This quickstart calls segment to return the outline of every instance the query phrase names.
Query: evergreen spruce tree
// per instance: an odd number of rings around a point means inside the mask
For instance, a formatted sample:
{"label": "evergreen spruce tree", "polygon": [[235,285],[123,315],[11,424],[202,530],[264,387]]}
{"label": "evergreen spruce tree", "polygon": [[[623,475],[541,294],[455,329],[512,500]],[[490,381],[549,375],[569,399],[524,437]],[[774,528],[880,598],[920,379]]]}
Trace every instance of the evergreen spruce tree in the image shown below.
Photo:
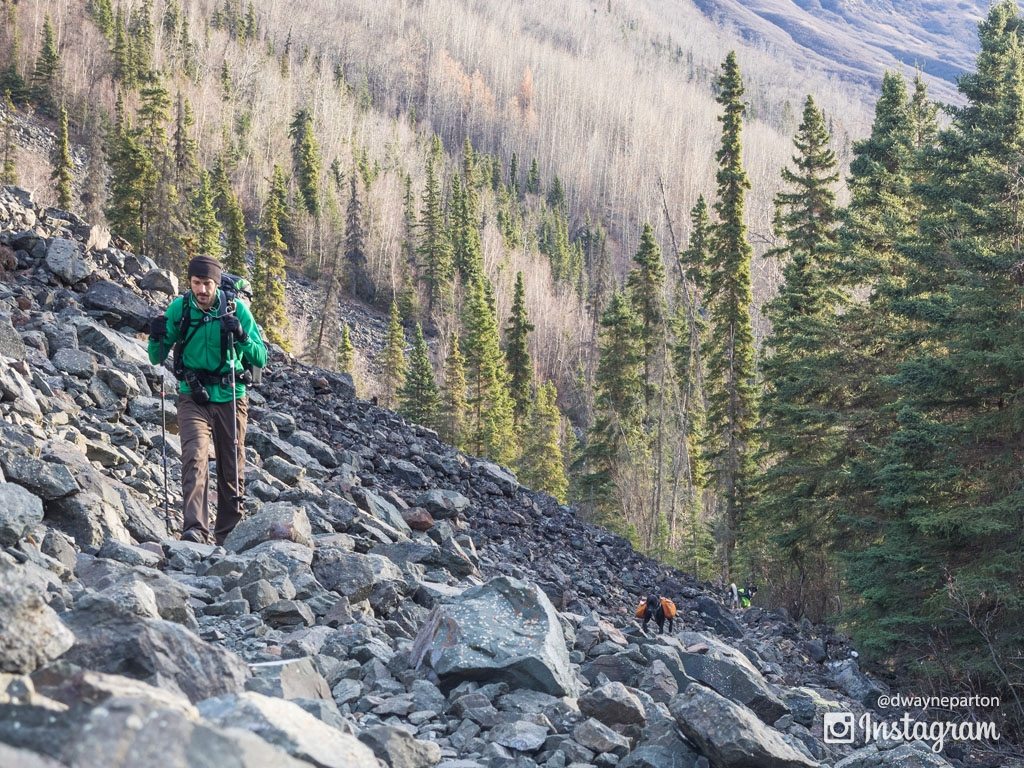
{"label": "evergreen spruce tree", "polygon": [[383,361],[382,392],[381,403],[386,407],[394,409],[399,405],[399,394],[404,388],[407,376],[407,367],[405,355],[405,337],[396,302],[392,301],[390,311],[390,316]]}
{"label": "evergreen spruce tree", "polygon": [[461,450],[466,450],[466,424],[468,408],[467,401],[467,386],[465,368],[465,358],[462,352],[459,335],[456,331],[452,338],[449,353],[445,363],[444,384],[442,390],[442,405],[439,432],[442,439]]}
{"label": "evergreen spruce tree", "polygon": [[284,176],[281,167],[274,165],[270,193],[265,204],[260,228],[261,241],[257,246],[253,274],[253,294],[252,310],[254,317],[263,330],[268,340],[287,350],[291,347],[288,338],[288,321],[285,309],[285,285],[286,281],[285,262],[286,247],[279,228],[280,214],[280,201],[284,186]]}
{"label": "evergreen spruce tree", "polygon": [[706,358],[709,393],[708,427],[714,443],[714,471],[724,517],[723,551],[725,575],[732,577],[734,547],[749,503],[749,487],[753,472],[753,433],[757,420],[755,356],[750,311],[752,300],[750,273],[752,249],[748,240],[745,221],[745,196],[750,184],[742,163],[743,84],[735,54],[731,52],[726,58],[718,82],[718,102],[724,109],[721,147],[716,154],[718,194],[714,208],[719,218],[714,230],[710,269],[712,333]]}
{"label": "evergreen spruce tree", "polygon": [[626,279],[631,305],[637,313],[640,323],[641,342],[643,347],[643,375],[645,383],[645,400],[646,408],[649,414],[657,391],[658,372],[665,342],[666,308],[664,294],[665,275],[661,252],[650,224],[644,224],[639,247],[634,257],[634,266]]}
{"label": "evergreen spruce tree", "polygon": [[465,368],[468,387],[467,408],[467,442],[469,451],[477,455],[484,455],[505,466],[510,466],[516,455],[514,428],[513,403],[508,391],[508,374],[500,347],[500,337],[497,320],[488,297],[488,289],[485,285],[486,277],[480,276],[467,289],[463,310],[463,327],[465,334],[462,346],[465,357]]}
{"label": "evergreen spruce tree", "polygon": [[514,417],[517,425],[523,425],[533,399],[532,393],[534,377],[533,364],[529,354],[527,336],[534,328],[527,315],[523,272],[517,272],[510,318],[505,330],[505,356],[510,377],[509,388],[514,404]]}
{"label": "evergreen spruce tree", "polygon": [[518,198],[520,185],[519,182],[519,165],[517,153],[513,152],[510,160],[509,169],[508,185],[513,198]]}
{"label": "evergreen spruce tree", "polygon": [[133,9],[127,24],[128,39],[130,44],[131,62],[134,82],[141,83],[149,79],[153,68],[153,58],[155,41],[152,20],[152,0],[143,0]]}
{"label": "evergreen spruce tree", "polygon": [[61,62],[56,43],[53,28],[48,13],[44,17],[41,48],[35,63],[31,80],[31,94],[40,111],[51,116],[57,116],[58,112],[57,101],[57,94],[58,76]]}
{"label": "evergreen spruce tree", "polygon": [[112,37],[114,26],[114,15],[111,0],[90,0],[89,7],[89,13],[105,37],[109,39]]}
{"label": "evergreen spruce tree", "polygon": [[192,134],[195,121],[191,106],[186,98],[179,92],[176,105],[175,120],[175,127],[173,139],[174,151],[174,162],[176,182],[181,189],[190,189],[194,184],[198,171],[198,145]]}
{"label": "evergreen spruce tree", "polygon": [[197,253],[209,255],[218,259],[222,259],[223,251],[220,240],[221,226],[217,219],[214,204],[214,194],[209,173],[204,170],[199,173],[199,182],[193,195],[190,222],[190,234],[195,240],[195,248]]}
{"label": "evergreen spruce tree", "polygon": [[0,91],[9,93],[12,102],[23,104],[28,100],[29,92],[24,79],[18,68],[21,45],[17,19],[17,7],[15,3],[5,2],[0,7],[4,23],[2,32],[3,36],[0,40],[5,43],[6,51],[6,61],[0,64]]}
{"label": "evergreen spruce tree", "polygon": [[145,210],[144,199],[147,192],[146,181],[153,176],[152,161],[134,132],[123,123],[109,130],[105,151],[110,169],[110,193],[104,213],[111,228],[135,247],[143,248]]}
{"label": "evergreen spruce tree", "polygon": [[766,309],[772,328],[762,362],[765,390],[762,401],[761,462],[769,467],[757,483],[760,499],[747,526],[745,542],[748,562],[755,559],[754,551],[767,549],[768,561],[757,571],[766,574],[779,592],[788,592],[789,606],[803,616],[808,595],[829,594],[827,577],[831,571],[828,543],[833,531],[830,515],[831,494],[824,487],[842,446],[841,431],[835,429],[834,400],[836,382],[820,376],[838,347],[836,313],[844,298],[835,290],[837,227],[835,188],[839,173],[823,115],[808,95],[795,139],[794,169],[784,168],[782,173],[785,189],[776,195],[775,231],[781,244],[769,254],[783,260],[783,286]]}
{"label": "evergreen spruce tree", "polygon": [[555,174],[547,195],[547,203],[549,207],[556,210],[564,208],[566,204],[566,200],[563,186],[561,181],[557,174]]}
{"label": "evergreen spruce tree", "polygon": [[645,439],[643,431],[644,398],[643,349],[640,337],[640,322],[625,293],[614,292],[602,317],[599,344],[599,359],[595,380],[594,420],[588,432],[587,443],[575,465],[579,470],[580,479],[578,483],[580,498],[596,521],[625,533],[618,477],[621,467],[630,462],[632,449]]}
{"label": "evergreen spruce tree", "polygon": [[300,109],[296,113],[290,126],[289,134],[293,139],[292,152],[295,172],[299,182],[299,189],[303,204],[310,216],[317,217],[320,211],[319,192],[321,165],[320,152],[313,131],[312,117],[307,109]]}
{"label": "evergreen spruce tree", "polygon": [[237,196],[229,186],[226,192],[226,201],[224,207],[224,228],[226,236],[226,251],[224,261],[224,268],[230,273],[246,279],[250,276],[246,256],[248,248],[246,233],[244,214]]}
{"label": "evergreen spruce tree", "polygon": [[13,132],[15,109],[11,96],[10,90],[5,90],[3,98],[4,105],[3,126],[3,158],[2,173],[0,173],[0,184],[16,185],[18,181],[15,158],[16,158],[16,149],[13,136]]}
{"label": "evergreen spruce tree", "polygon": [[120,4],[116,7],[111,51],[114,61],[113,77],[128,90],[133,89],[137,83],[137,81],[132,59],[132,45],[126,28],[125,21]]}
{"label": "evergreen spruce tree", "polygon": [[352,295],[372,303],[376,297],[376,289],[369,274],[366,250],[366,238],[362,207],[358,192],[358,174],[350,174],[350,196],[346,214],[345,249],[345,257],[349,272],[349,287]]}
{"label": "evergreen spruce tree", "polygon": [[354,359],[355,351],[354,346],[351,340],[350,328],[348,322],[343,322],[341,326],[340,340],[339,340],[336,366],[337,370],[342,373],[354,374]]}
{"label": "evergreen spruce tree", "polygon": [[410,357],[408,373],[400,394],[399,411],[412,421],[432,429],[437,429],[440,413],[440,396],[429,357],[429,351],[423,335],[421,324],[417,323],[415,339]]}
{"label": "evergreen spruce tree", "polygon": [[[181,259],[184,216],[181,211],[179,193],[174,180],[174,161],[167,134],[167,125],[170,119],[170,96],[159,79],[153,77],[140,90],[140,104],[137,116],[139,123],[137,133],[141,147],[148,160],[142,180],[143,194],[141,213],[142,237],[141,246],[142,252],[153,257],[166,268],[182,270],[185,266]],[[142,13],[149,7],[144,4],[137,12]]]}
{"label": "evergreen spruce tree", "polygon": [[436,312],[444,312],[451,308],[454,271],[451,247],[444,222],[443,205],[439,176],[443,158],[440,138],[434,136],[426,166],[426,183],[423,195],[420,216],[420,238],[417,252],[428,291],[428,314],[433,318]]}
{"label": "evergreen spruce tree", "polygon": [[520,463],[519,479],[525,486],[549,493],[561,503],[567,502],[568,482],[565,470],[561,440],[562,416],[557,404],[557,391],[553,382],[548,381],[537,387],[536,397],[530,410],[529,428],[524,432],[523,454]]}
{"label": "evergreen spruce tree", "polygon": [[539,167],[537,159],[533,158],[527,175],[526,186],[526,191],[532,194],[540,194],[541,188],[541,183]]}
{"label": "evergreen spruce tree", "polygon": [[58,140],[55,150],[53,161],[53,169],[51,178],[56,182],[57,206],[64,210],[70,210],[72,199],[73,164],[68,133],[68,117],[66,108],[61,106],[59,116]]}

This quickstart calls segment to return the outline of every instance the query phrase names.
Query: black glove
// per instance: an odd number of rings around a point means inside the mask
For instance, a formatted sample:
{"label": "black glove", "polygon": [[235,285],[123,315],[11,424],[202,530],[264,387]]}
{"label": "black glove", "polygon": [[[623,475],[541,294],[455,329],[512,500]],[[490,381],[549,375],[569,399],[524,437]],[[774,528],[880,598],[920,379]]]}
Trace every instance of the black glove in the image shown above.
{"label": "black glove", "polygon": [[242,328],[238,317],[234,315],[226,315],[222,320],[224,329],[239,343],[245,343],[248,339],[248,335]]}
{"label": "black glove", "polygon": [[150,337],[156,340],[162,340],[166,338],[167,334],[167,318],[164,314],[151,319],[150,324]]}

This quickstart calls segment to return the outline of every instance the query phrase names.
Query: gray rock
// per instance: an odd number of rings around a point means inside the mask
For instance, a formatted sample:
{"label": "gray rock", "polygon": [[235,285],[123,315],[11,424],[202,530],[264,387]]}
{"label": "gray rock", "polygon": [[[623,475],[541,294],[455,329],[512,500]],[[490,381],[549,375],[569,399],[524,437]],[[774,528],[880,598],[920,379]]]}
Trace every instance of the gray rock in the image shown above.
{"label": "gray rock", "polygon": [[86,250],[92,252],[105,250],[109,247],[111,239],[111,233],[107,227],[99,225],[93,225],[88,228],[88,233],[85,238],[85,246]]}
{"label": "gray rock", "polygon": [[713,689],[730,700],[750,708],[767,724],[773,723],[788,712],[788,708],[771,689],[760,673],[745,655],[715,637],[703,633],[683,632],[677,636],[683,650],[679,654],[685,671],[688,676]]}
{"label": "gray rock", "polygon": [[27,567],[9,565],[0,559],[0,671],[27,674],[32,672],[41,665],[59,656],[72,646],[75,639],[73,635],[44,600],[38,581],[31,576]]}
{"label": "gray rock", "polygon": [[580,710],[583,714],[596,719],[606,725],[616,725],[641,724],[646,721],[645,709],[640,699],[620,682],[610,682],[588,692],[579,699]]}
{"label": "gray rock", "polygon": [[279,600],[263,610],[262,615],[265,622],[272,627],[301,626],[312,626],[317,619],[310,607],[303,602],[294,600]]}
{"label": "gray rock", "polygon": [[474,469],[485,479],[493,483],[507,496],[512,496],[520,486],[514,475],[509,471],[492,462],[482,461],[476,461],[473,465]]}
{"label": "gray rock", "polygon": [[387,726],[375,726],[364,730],[359,735],[360,740],[371,748],[376,756],[390,768],[429,768],[439,762],[442,755],[440,747],[436,743],[416,739],[403,729]]}
{"label": "gray rock", "polygon": [[31,528],[43,520],[43,504],[40,498],[20,485],[0,481],[0,547],[12,546],[22,539]]}
{"label": "gray rock", "polygon": [[49,501],[66,496],[79,490],[79,486],[67,466],[63,464],[44,460],[20,451],[0,449],[0,464],[8,480],[23,486],[45,501]]}
{"label": "gray rock", "polygon": [[469,499],[456,491],[437,489],[433,489],[420,494],[415,500],[415,504],[426,509],[434,519],[440,520],[445,519],[451,519],[466,511],[470,505]]}
{"label": "gray rock", "polygon": [[183,626],[160,619],[145,619],[108,608],[104,610],[76,610],[65,616],[65,621],[75,635],[75,644],[64,658],[84,668],[136,678],[158,686],[181,692],[194,702],[222,694],[240,691],[249,677],[248,668],[240,658],[226,649],[205,642]]}
{"label": "gray rock", "polygon": [[502,575],[483,585],[466,590],[458,601],[435,606],[417,635],[410,653],[410,665],[415,668],[428,665],[445,682],[456,683],[462,680],[483,679],[508,682],[511,686],[538,690],[558,696],[575,695],[577,685],[571,671],[563,633],[557,613],[544,593],[537,586]]}
{"label": "gray rock", "polygon": [[178,295],[179,289],[179,284],[177,276],[172,272],[158,268],[149,270],[139,281],[139,285],[141,289],[161,293],[172,296]]}
{"label": "gray rock", "polygon": [[806,756],[783,738],[782,734],[766,725],[750,710],[729,700],[703,685],[692,685],[670,702],[670,711],[684,734],[716,767],[727,768],[817,768],[818,762]]}
{"label": "gray rock", "polygon": [[70,325],[75,329],[79,346],[93,350],[113,360],[124,360],[146,369],[150,366],[145,344],[136,339],[130,338],[118,333],[88,317],[77,316],[69,320]]}
{"label": "gray rock", "polygon": [[263,469],[273,477],[290,486],[296,485],[300,480],[304,479],[306,473],[306,469],[291,462],[279,456],[270,456],[263,461]]}
{"label": "gray rock", "polygon": [[57,369],[77,378],[89,379],[96,374],[97,366],[95,357],[89,352],[85,350],[69,348],[63,348],[56,351],[51,361]]}
{"label": "gray rock", "polygon": [[235,728],[219,728],[176,709],[155,707],[149,702],[130,697],[109,699],[100,706],[93,707],[79,706],[64,714],[40,707],[0,707],[0,740],[43,753],[65,765],[81,768],[128,768],[159,765],[163,768],[194,768],[198,766],[222,766],[226,768],[308,768],[308,764],[294,759],[280,749],[251,733]]}
{"label": "gray rock", "polygon": [[99,280],[91,285],[82,299],[83,305],[88,308],[98,310],[116,323],[126,325],[138,331],[148,328],[150,318],[156,313],[154,308],[135,293],[124,287],[108,280]]}
{"label": "gray rock", "polygon": [[536,752],[543,747],[548,735],[548,729],[530,721],[518,720],[510,723],[503,723],[496,726],[489,732],[488,737],[491,741],[511,749],[521,752]]}
{"label": "gray rock", "polygon": [[697,608],[706,625],[719,634],[727,637],[740,638],[744,636],[743,628],[733,615],[719,601],[704,595],[697,597]]}
{"label": "gray rock", "polygon": [[294,421],[292,425],[293,431],[286,438],[288,442],[301,448],[318,461],[323,467],[334,468],[338,466],[339,462],[335,453],[328,445],[305,430],[294,430]]}
{"label": "gray rock", "polygon": [[307,547],[313,547],[312,533],[309,520],[304,509],[285,502],[277,502],[264,505],[257,514],[242,520],[228,536],[223,544],[229,552],[242,552],[268,541],[292,541]]}
{"label": "gray rock", "polygon": [[573,739],[581,745],[599,754],[604,753],[612,753],[621,758],[628,754],[630,747],[630,740],[593,718],[589,718],[574,727],[572,733]]}
{"label": "gray rock", "polygon": [[655,701],[666,704],[679,693],[679,684],[665,662],[660,659],[655,659],[643,673],[638,684],[639,688],[649,694]]}
{"label": "gray rock", "polygon": [[11,322],[9,317],[5,315],[0,315],[0,356],[15,360],[25,360],[27,355],[27,350],[20,334],[16,331]]}
{"label": "gray rock", "polygon": [[53,238],[46,251],[45,262],[47,268],[64,282],[68,284],[77,283],[92,273],[92,268],[85,259],[81,247],[77,242],[61,238]]}
{"label": "gray rock", "polygon": [[429,484],[426,475],[415,465],[405,460],[398,460],[391,463],[391,468],[399,481],[406,486],[413,488],[424,488]]}
{"label": "gray rock", "polygon": [[864,674],[860,669],[856,660],[852,658],[828,664],[830,678],[851,698],[868,707],[876,708],[878,697],[885,692],[879,685]]}
{"label": "gray rock", "polygon": [[310,656],[301,658],[254,664],[249,665],[253,676],[246,684],[246,689],[268,696],[290,700],[299,699],[321,699],[333,701],[330,687]]}
{"label": "gray rock", "polygon": [[323,768],[350,768],[355,765],[370,768],[380,768],[380,764],[372,751],[353,736],[339,732],[314,717],[292,702],[268,697],[250,691],[239,694],[208,699],[199,705],[200,714],[206,719],[223,727],[240,728],[251,731],[266,741],[285,750],[290,755]]}
{"label": "gray rock", "polygon": [[317,548],[314,554],[312,568],[318,582],[326,589],[333,590],[346,597],[353,603],[368,599],[371,595],[375,586],[383,582],[390,582],[404,585],[404,579],[400,570],[387,558],[377,554],[359,554],[332,547]]}

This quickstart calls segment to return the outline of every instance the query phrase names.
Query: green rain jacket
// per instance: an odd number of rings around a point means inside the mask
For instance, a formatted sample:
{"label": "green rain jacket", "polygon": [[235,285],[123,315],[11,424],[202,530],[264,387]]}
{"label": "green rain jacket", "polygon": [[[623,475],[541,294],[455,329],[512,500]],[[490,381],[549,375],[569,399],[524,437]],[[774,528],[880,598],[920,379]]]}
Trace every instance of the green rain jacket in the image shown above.
{"label": "green rain jacket", "polygon": [[[167,336],[162,340],[150,338],[148,345],[148,357],[155,366],[164,361],[178,340],[183,308],[187,302],[191,324],[199,328],[184,347],[183,360],[185,367],[219,375],[229,375],[233,362],[237,377],[245,366],[266,367],[267,350],[249,308],[241,301],[234,301],[235,313],[248,338],[246,342],[233,344],[234,354],[229,349],[226,362],[222,368],[221,333],[222,324],[219,318],[225,310],[221,305],[225,303],[223,290],[218,289],[210,311],[205,313],[196,303],[190,292],[173,300],[166,310]],[[230,385],[211,384],[204,386],[212,403],[230,402],[233,398]],[[246,393],[246,386],[236,381],[234,399],[243,398]],[[178,391],[184,395],[192,392],[186,382],[179,380]]]}

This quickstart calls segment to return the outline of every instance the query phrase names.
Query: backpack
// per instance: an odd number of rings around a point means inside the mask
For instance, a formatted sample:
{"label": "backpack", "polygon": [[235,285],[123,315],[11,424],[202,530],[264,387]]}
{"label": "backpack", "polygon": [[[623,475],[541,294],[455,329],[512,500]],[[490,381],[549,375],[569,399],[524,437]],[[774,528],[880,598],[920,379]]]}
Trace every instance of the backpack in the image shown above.
{"label": "backpack", "polygon": [[676,604],[671,600],[662,596],[661,601],[661,607],[666,619],[671,619],[675,617],[677,612]]}
{"label": "backpack", "polygon": [[[223,318],[235,312],[235,301],[242,300],[247,306],[252,297],[251,285],[247,279],[223,271],[219,286],[217,315],[221,320],[221,359],[218,372],[208,371],[198,371],[203,376],[220,376],[227,363],[227,351],[233,343],[223,324]],[[178,329],[178,339],[173,348],[173,373],[178,380],[186,380],[186,373],[183,358],[184,349],[198,331],[202,323],[192,324],[189,302],[192,295],[191,290],[187,290],[182,296],[183,301],[181,317]],[[242,373],[239,377],[240,382],[247,385],[260,385],[262,376],[262,368],[245,363]],[[262,335],[261,329],[257,326],[257,331]]]}
{"label": "backpack", "polygon": [[641,599],[635,613],[635,617],[641,619],[643,618],[646,607],[646,599]]}

